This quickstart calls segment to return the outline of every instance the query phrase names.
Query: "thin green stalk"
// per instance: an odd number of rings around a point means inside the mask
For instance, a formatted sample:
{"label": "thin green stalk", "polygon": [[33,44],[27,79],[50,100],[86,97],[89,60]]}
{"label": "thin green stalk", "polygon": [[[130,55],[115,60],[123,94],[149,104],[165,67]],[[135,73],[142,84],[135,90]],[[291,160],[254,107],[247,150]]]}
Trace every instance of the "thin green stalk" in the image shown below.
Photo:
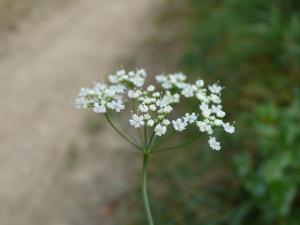
{"label": "thin green stalk", "polygon": [[109,117],[107,113],[105,113],[105,117],[108,122],[116,132],[128,142],[137,149],[141,151],[143,151],[143,149],[139,146],[136,144],[125,135],[115,126]]}
{"label": "thin green stalk", "polygon": [[153,131],[148,144],[147,146],[148,152],[151,152],[152,146],[155,142],[156,141],[156,137],[158,136],[156,136],[154,131]]}
{"label": "thin green stalk", "polygon": [[175,134],[176,133],[175,130],[173,131],[167,135],[160,141],[156,144],[155,144],[154,148],[156,148],[162,144],[166,141],[170,139],[169,138]]}
{"label": "thin green stalk", "polygon": [[158,153],[168,151],[175,150],[179,148],[183,147],[192,143],[198,139],[200,135],[198,135],[188,141],[176,146],[169,147],[164,149],[160,149],[156,151],[153,151],[153,153]]}
{"label": "thin green stalk", "polygon": [[145,124],[144,127],[144,148],[147,148],[147,128]]}
{"label": "thin green stalk", "polygon": [[150,157],[149,153],[144,153],[143,163],[142,180],[142,192],[144,204],[148,225],[154,225],[153,219],[152,216],[149,202],[148,198],[147,187],[147,170],[149,155]]}

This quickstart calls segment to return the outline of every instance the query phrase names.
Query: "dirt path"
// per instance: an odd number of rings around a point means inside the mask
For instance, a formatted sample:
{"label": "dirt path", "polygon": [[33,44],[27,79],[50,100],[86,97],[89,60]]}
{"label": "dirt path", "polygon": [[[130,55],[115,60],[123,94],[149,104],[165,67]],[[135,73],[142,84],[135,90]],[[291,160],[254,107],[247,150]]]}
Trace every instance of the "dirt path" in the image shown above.
{"label": "dirt path", "polygon": [[[117,59],[127,54],[146,37],[151,12],[157,5],[156,0],[77,0],[63,9],[50,13],[50,17],[41,21],[24,25],[20,32],[11,36],[6,48],[8,52],[0,58],[0,93],[1,97],[0,120],[0,224],[7,225],[25,225],[110,224],[111,220],[103,221],[95,209],[108,199],[122,191],[126,185],[122,160],[130,156],[119,151],[125,143],[115,141],[115,135],[111,132],[102,132],[100,137],[90,142],[90,139],[82,137],[82,128],[84,113],[75,110],[70,103],[79,88],[85,85],[90,85],[93,81],[115,69]],[[65,161],[69,153],[71,140],[76,140],[80,146],[89,147],[86,152],[82,152],[79,164],[71,169],[65,169]],[[98,190],[99,184],[105,184]]]}

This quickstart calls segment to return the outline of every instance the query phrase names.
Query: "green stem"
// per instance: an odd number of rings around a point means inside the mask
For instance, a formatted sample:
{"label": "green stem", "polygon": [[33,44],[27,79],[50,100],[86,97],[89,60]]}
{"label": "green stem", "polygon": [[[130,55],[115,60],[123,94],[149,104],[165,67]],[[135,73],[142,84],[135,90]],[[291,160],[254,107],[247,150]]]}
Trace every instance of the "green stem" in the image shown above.
{"label": "green stem", "polygon": [[156,140],[156,136],[154,131],[153,131],[151,136],[150,139],[150,140],[147,146],[148,151],[151,152],[152,146],[155,142]]}
{"label": "green stem", "polygon": [[116,132],[128,142],[137,149],[141,151],[144,150],[141,147],[136,144],[121,132],[113,123],[109,117],[107,113],[105,113],[105,117],[108,122]]}
{"label": "green stem", "polygon": [[156,148],[161,145],[166,141],[170,139],[169,138],[175,134],[176,133],[175,130],[173,131],[167,135],[160,141],[156,144],[155,144],[154,148]]}
{"label": "green stem", "polygon": [[144,147],[147,148],[147,128],[145,123],[144,128]]}
{"label": "green stem", "polygon": [[149,202],[148,198],[147,187],[147,170],[149,155],[149,153],[144,153],[143,164],[142,181],[142,192],[144,204],[146,214],[148,225],[154,225],[153,219],[152,216]]}

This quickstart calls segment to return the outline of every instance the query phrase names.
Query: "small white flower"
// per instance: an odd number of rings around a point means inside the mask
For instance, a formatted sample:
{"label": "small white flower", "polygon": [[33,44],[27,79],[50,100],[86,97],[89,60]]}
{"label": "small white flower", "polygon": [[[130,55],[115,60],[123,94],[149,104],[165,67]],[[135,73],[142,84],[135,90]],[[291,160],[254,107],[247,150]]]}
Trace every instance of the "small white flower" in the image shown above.
{"label": "small white flower", "polygon": [[160,93],[159,92],[155,92],[151,95],[156,98],[160,97]]}
{"label": "small white flower", "polygon": [[155,111],[157,109],[156,105],[153,104],[152,103],[149,107],[151,111]]}
{"label": "small white flower", "polygon": [[109,103],[107,103],[107,106],[112,109],[113,109],[117,112],[119,112],[123,110],[124,108],[125,110],[125,107],[122,101],[120,100],[116,100],[118,101],[113,101]]}
{"label": "small white flower", "polygon": [[218,94],[222,91],[223,88],[219,85],[218,84],[214,84],[209,86],[208,85],[209,90],[213,93]]}
{"label": "small white flower", "polygon": [[118,83],[119,81],[118,77],[114,75],[109,75],[108,78],[111,83]]}
{"label": "small white flower", "polygon": [[172,122],[173,126],[176,131],[180,131],[180,132],[184,130],[185,128],[186,130],[187,124],[188,126],[187,122],[180,118],[176,119],[178,120],[173,120]]}
{"label": "small white flower", "polygon": [[75,99],[74,104],[75,105],[77,109],[87,108],[89,101],[82,97],[80,98]]}
{"label": "small white flower", "polygon": [[217,151],[221,149],[220,143],[218,141],[217,142],[215,137],[210,137],[208,142],[210,147],[214,150],[218,150]]}
{"label": "small white flower", "polygon": [[151,119],[147,121],[147,125],[151,127],[153,126],[155,122],[153,122],[155,121]]}
{"label": "small white flower", "polygon": [[107,85],[103,83],[96,83],[95,86],[95,90],[97,90],[101,92],[105,90],[107,87]]}
{"label": "small white flower", "polygon": [[144,79],[140,77],[133,77],[135,78],[131,78],[130,80],[135,86],[139,87],[143,86],[144,82]]}
{"label": "small white flower", "polygon": [[104,90],[104,95],[110,98],[113,98],[114,97],[116,93],[114,89],[109,88]]}
{"label": "small white flower", "polygon": [[214,121],[214,125],[219,126],[223,125],[223,121],[219,119],[215,119]]}
{"label": "small white flower", "polygon": [[158,113],[163,113],[168,114],[174,109],[169,105],[168,105],[164,107],[159,110],[158,109]]}
{"label": "small white flower", "polygon": [[155,86],[154,85],[150,85],[149,87],[148,85],[147,91],[149,92],[153,92],[155,90]]}
{"label": "small white flower", "polygon": [[206,94],[203,90],[197,90],[195,95],[197,99],[204,103],[208,103],[209,101],[209,99]]}
{"label": "small white flower", "polygon": [[156,99],[155,98],[147,97],[143,99],[143,101],[145,104],[149,104],[157,102],[156,101]]}
{"label": "small white flower", "polygon": [[116,93],[121,94],[123,94],[125,90],[126,89],[124,85],[118,84],[116,85],[114,85],[110,86],[110,89]]}
{"label": "small white flower", "polygon": [[213,132],[211,125],[206,122],[202,121],[197,121],[197,123],[196,123],[198,127],[201,132],[207,132],[208,134],[212,134]]}
{"label": "small white flower", "polygon": [[163,75],[157,75],[156,78],[157,82],[160,83],[163,88],[167,90],[172,88],[173,87],[179,88],[181,89],[184,85],[185,84],[184,81],[186,80],[186,76],[184,74],[180,73],[175,73],[167,76]]}
{"label": "small white flower", "polygon": [[151,116],[147,113],[148,114],[144,114],[144,119],[146,120],[150,120],[151,118]]}
{"label": "small white flower", "polygon": [[96,113],[105,113],[106,111],[106,107],[104,105],[100,105],[97,103],[95,103],[94,106],[93,111]]}
{"label": "small white flower", "polygon": [[140,75],[140,76],[145,78],[147,75],[145,70],[143,69],[139,69],[138,71],[137,69],[137,74]]}
{"label": "small white flower", "polygon": [[234,133],[235,131],[235,127],[234,126],[229,124],[230,123],[227,123],[223,124],[223,126],[224,130],[228,133]]}
{"label": "small white flower", "polygon": [[79,94],[79,96],[84,97],[88,95],[88,89],[86,88],[81,88]]}
{"label": "small white flower", "polygon": [[165,134],[167,130],[167,127],[160,124],[158,124],[157,126],[156,124],[155,130],[154,128],[155,133],[157,136],[161,136]]}
{"label": "small white flower", "polygon": [[197,87],[203,87],[204,85],[204,81],[200,79],[198,81],[197,79],[195,83]]}
{"label": "small white flower", "polygon": [[156,77],[155,77],[157,81],[157,82],[161,83],[167,80],[167,77],[164,75],[156,75]]}
{"label": "small white flower", "polygon": [[196,121],[198,116],[193,112],[194,113],[188,114],[190,113],[186,113],[183,119],[191,124],[195,122]]}
{"label": "small white flower", "polygon": [[162,124],[168,126],[171,122],[167,119],[163,119]]}
{"label": "small white flower", "polygon": [[211,110],[207,104],[203,102],[204,103],[201,103],[199,107],[201,111],[203,116],[207,118],[208,117],[209,117],[212,111]]}
{"label": "small white flower", "polygon": [[133,114],[132,117],[133,118],[129,120],[130,124],[131,125],[135,127],[136,128],[138,128],[144,125],[144,120],[143,116],[138,116],[137,114]]}
{"label": "small white flower", "polygon": [[148,106],[144,105],[145,104],[140,104],[142,105],[138,105],[140,106],[138,107],[140,111],[144,113],[148,112],[149,109]]}
{"label": "small white flower", "polygon": [[117,77],[118,76],[121,76],[126,74],[126,71],[123,69],[119,70],[116,72]]}
{"label": "small white flower", "polygon": [[139,91],[129,90],[128,93],[128,97],[134,99],[138,98],[140,95]]}
{"label": "small white flower", "polygon": [[211,94],[210,96],[210,100],[214,103],[216,104],[220,104],[221,103],[221,99],[220,96],[219,96],[215,94]]}
{"label": "small white flower", "polygon": [[211,111],[217,115],[217,117],[222,118],[227,114],[222,110],[222,106],[220,105],[214,106],[213,104]]}
{"label": "small white flower", "polygon": [[194,95],[194,91],[193,86],[189,84],[185,84],[182,91],[181,90],[181,94],[188,98],[193,97]]}

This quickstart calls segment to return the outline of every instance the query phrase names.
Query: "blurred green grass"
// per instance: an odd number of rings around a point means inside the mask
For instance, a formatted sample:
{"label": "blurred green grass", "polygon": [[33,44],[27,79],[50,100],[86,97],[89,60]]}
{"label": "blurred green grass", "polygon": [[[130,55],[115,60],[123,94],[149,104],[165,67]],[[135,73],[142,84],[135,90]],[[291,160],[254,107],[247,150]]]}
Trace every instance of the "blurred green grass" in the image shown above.
{"label": "blurred green grass", "polygon": [[[209,82],[219,80],[225,86],[223,106],[228,113],[228,120],[236,121],[237,131],[233,136],[218,135],[224,147],[220,153],[209,150],[205,140],[184,150],[152,157],[150,168],[150,196],[155,220],[157,224],[168,225],[183,224],[226,225],[299,225],[300,211],[300,61],[300,0],[275,0],[271,1],[259,0],[185,0],[167,0],[165,15],[160,18],[165,30],[171,24],[184,26],[173,35],[172,46],[181,45],[177,67],[185,72],[191,80],[200,76]],[[141,224],[145,222],[144,213],[139,197],[140,191],[138,182],[130,198],[130,214],[134,215],[127,224]],[[170,47],[164,55],[172,54]]]}

